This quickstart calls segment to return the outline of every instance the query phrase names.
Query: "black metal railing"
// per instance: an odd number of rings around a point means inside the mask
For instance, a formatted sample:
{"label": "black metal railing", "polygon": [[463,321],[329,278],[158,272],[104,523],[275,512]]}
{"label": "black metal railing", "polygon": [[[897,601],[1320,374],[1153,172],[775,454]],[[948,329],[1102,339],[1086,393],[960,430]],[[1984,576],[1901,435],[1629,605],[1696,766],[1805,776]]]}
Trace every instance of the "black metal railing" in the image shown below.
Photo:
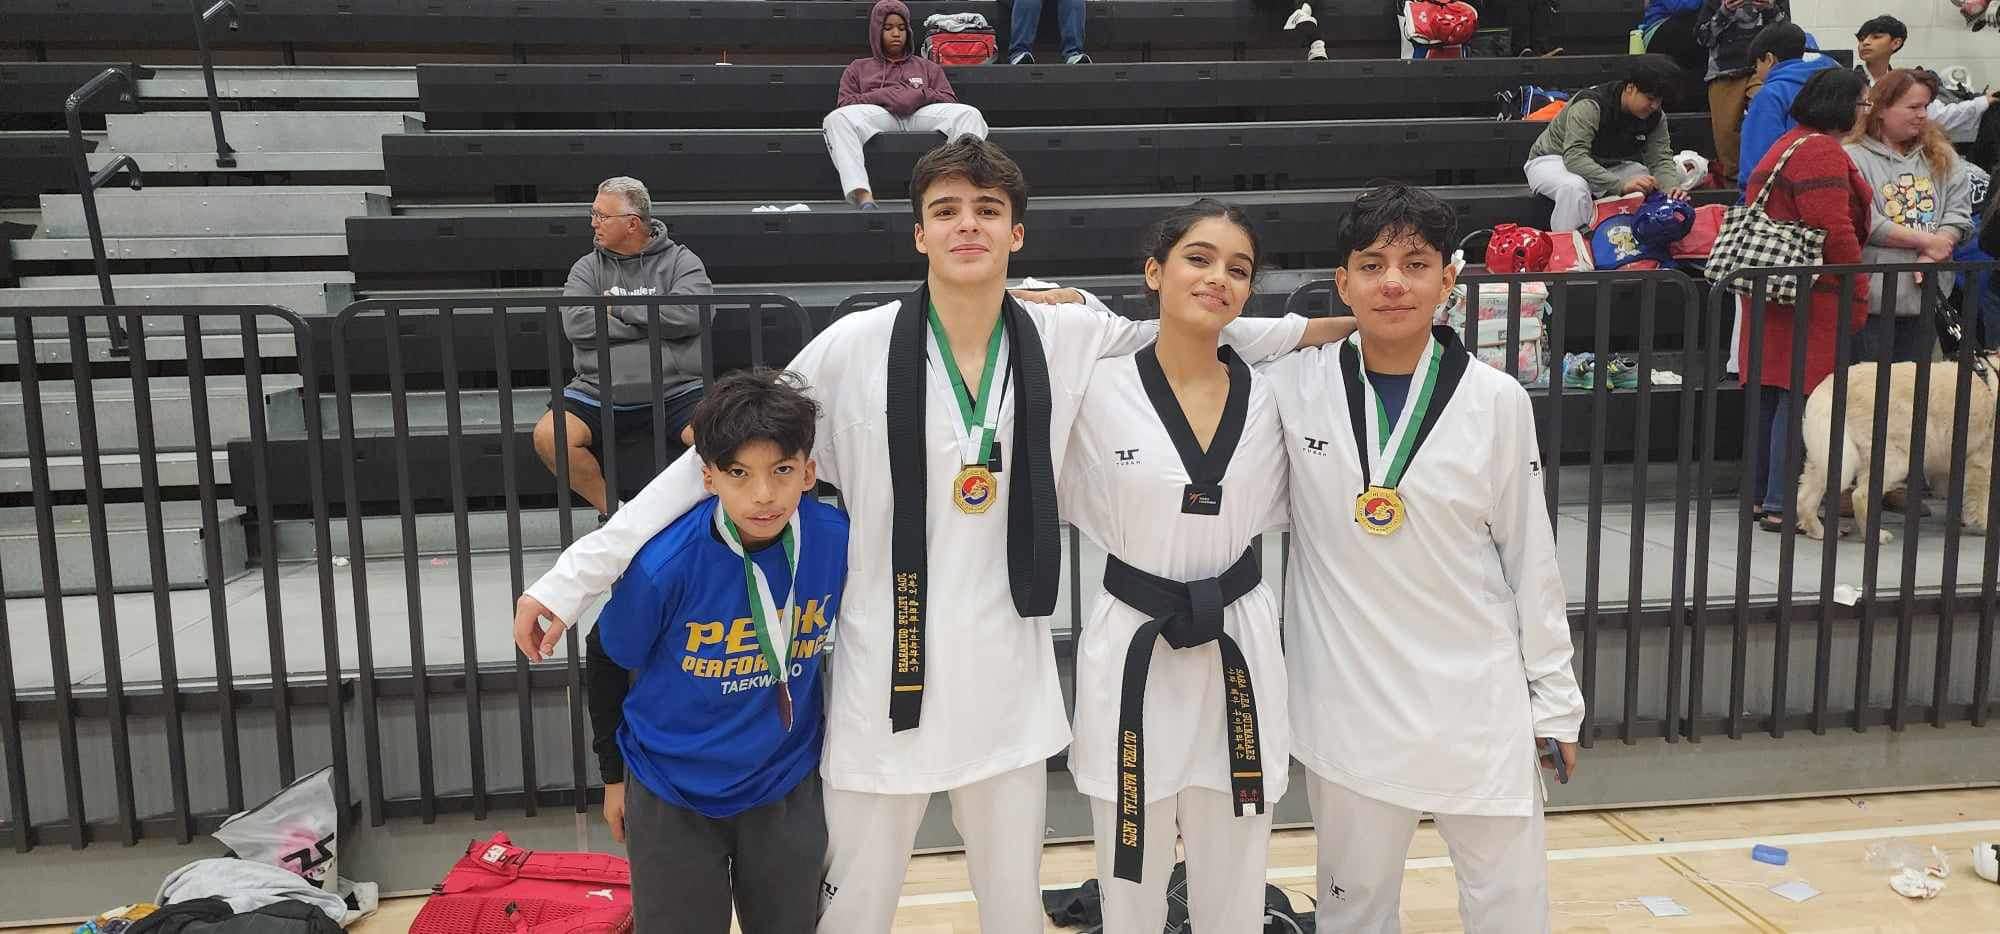
{"label": "black metal railing", "polygon": [[214,72],[213,55],[207,35],[209,25],[220,17],[232,33],[240,28],[240,14],[234,0],[216,0],[204,9],[204,0],[189,0],[194,20],[194,31],[204,76],[207,106],[211,120],[216,150],[216,165],[220,168],[234,168],[237,164],[234,149],[228,144],[223,124]]}
{"label": "black metal railing", "polygon": [[[128,98],[136,96],[135,78],[125,69],[113,67],[100,73],[67,97],[64,108],[72,161],[74,166],[102,304],[109,307],[116,304],[110,277],[107,252],[98,211],[96,190],[110,183],[122,170],[127,174],[130,187],[135,191],[144,187],[141,169],[129,154],[119,154],[102,169],[94,173],[90,170],[82,132],[81,109],[91,99],[123,83],[128,86],[119,94]],[[115,315],[106,317],[111,336],[111,353],[118,354],[124,351],[127,339],[122,324]]]}
{"label": "black metal railing", "polygon": [[[187,840],[262,793],[320,764],[333,764],[342,801],[361,801],[370,820],[588,807],[595,794],[576,627],[562,658],[530,665],[495,626],[528,581],[577,535],[564,418],[551,419],[556,456],[542,463],[527,427],[561,399],[577,352],[566,333],[643,333],[651,400],[682,380],[673,369],[699,354],[700,377],[790,356],[811,334],[804,310],[780,295],[369,301],[314,320],[273,309],[114,309],[142,339],[122,371],[139,414],[128,439],[90,386],[88,308],[13,311],[25,455],[38,534],[31,560],[0,561],[0,588],[41,595],[0,609],[46,617],[46,625],[0,630],[0,739],[5,748],[5,833],[17,847],[161,836]],[[1994,515],[1994,359],[1967,342],[1946,361],[1909,363],[1907,402],[1900,371],[1854,369],[1846,335],[1794,332],[1788,384],[1804,383],[1804,349],[1831,342],[1825,420],[1795,405],[1782,473],[1839,477],[1865,460],[1863,504],[1880,502],[1892,459],[1908,468],[1940,429],[1953,433],[1929,464],[1944,521],[1865,507],[1864,532],[1894,527],[1896,540],[1798,540],[1800,518],[1840,519],[1784,490],[1780,535],[1757,532],[1747,482],[1771,455],[1757,412],[1769,392],[1761,354],[1783,306],[1754,301],[1744,310],[1742,378],[1726,378],[1736,302],[1675,272],[1464,278],[1462,332],[1480,358],[1525,380],[1536,410],[1548,500],[1567,576],[1578,676],[1590,706],[1584,740],[1628,743],[1988,720],[2000,535],[1969,544],[1958,519]],[[608,490],[635,489],[681,447],[663,405],[630,422],[606,418],[602,468]],[[175,584],[165,507],[199,505],[199,579]],[[109,534],[120,489],[144,510],[145,558],[122,561]],[[86,794],[81,735],[111,734],[110,795]],[[36,321],[67,323],[68,359],[33,352]],[[46,387],[75,382],[75,441],[50,442],[67,428]],[[1326,282],[1293,293],[1291,307],[1340,312]],[[1070,613],[1082,617],[1081,542],[1070,534]],[[1917,328],[1938,317],[1946,282],[1922,285]],[[169,749],[163,773],[132,752],[136,734]],[[1830,267],[1813,273],[1832,280],[1919,267]],[[222,377],[244,381],[241,405],[211,400]],[[614,348],[591,338],[581,352],[609,374]],[[175,585],[207,590],[206,628],[198,604],[175,600]],[[1904,447],[1855,441],[1863,423],[1871,440],[1907,428]],[[1801,431],[1828,425],[1824,464]],[[349,718],[359,719],[356,776],[347,762]],[[112,478],[126,452],[138,456],[138,477]],[[224,550],[231,521],[244,524],[242,552]],[[1852,295],[1837,302],[1837,321],[1860,321]],[[79,482],[66,481],[64,451],[80,454]],[[185,384],[186,412],[159,399]],[[74,639],[96,617],[95,647]],[[1932,275],[1996,266],[1923,267]],[[192,454],[193,471],[160,452]]]}
{"label": "black metal railing", "polygon": [[[247,635],[231,623],[236,604],[226,586],[248,557],[224,555],[220,544],[231,537],[220,508],[228,482],[217,476],[213,366],[243,379],[242,408],[228,417],[259,435],[267,416],[263,380],[266,364],[311,372],[315,360],[304,319],[285,309],[267,306],[10,309],[0,320],[13,328],[11,372],[21,391],[20,421],[6,426],[8,442],[24,448],[32,492],[21,502],[33,512],[35,555],[0,563],[0,589],[39,597],[45,643],[24,646],[0,623],[0,744],[6,747],[7,829],[17,850],[60,839],[79,848],[94,840],[170,837],[184,844],[245,806],[244,774],[265,772],[279,785],[299,775],[290,724],[294,695],[316,696],[328,737],[345,735],[343,679],[330,564],[319,564],[317,617],[323,663],[310,679],[292,680],[287,673],[285,608],[273,587],[267,603],[268,675],[239,677],[232,643]],[[130,412],[100,419],[99,386],[89,320],[106,313],[124,318],[134,339],[121,381],[130,385]],[[82,741],[87,726],[108,731],[115,818],[87,812],[84,789],[106,785]],[[241,716],[253,710],[260,721],[268,708],[276,737],[272,762],[253,767],[245,756]],[[133,522],[109,520],[112,495],[107,472],[136,464],[138,475],[119,484],[140,499],[139,544],[133,545]],[[204,633],[179,621],[201,616],[195,604],[172,597],[177,586],[205,589],[212,652],[204,659],[179,651]],[[198,502],[200,515],[170,549],[163,503],[168,495]],[[165,745],[166,769],[134,763],[132,728],[137,723]],[[337,794],[347,794],[346,743],[314,743],[310,759],[333,765]],[[57,742],[28,756],[23,724],[50,723]],[[59,324],[68,341],[57,353],[36,348],[41,323]],[[325,465],[309,450],[302,462],[284,465],[317,488]],[[308,517],[323,555],[328,506],[323,496],[310,502]],[[54,417],[69,406],[46,395],[66,382],[75,399],[73,427]],[[53,784],[59,819],[35,819],[52,809],[34,806],[36,789]],[[316,388],[303,383],[307,431],[318,433]],[[70,642],[95,618],[96,657]],[[22,687],[16,665],[44,672],[47,684]],[[261,476],[276,469],[267,450],[253,449],[250,456]],[[155,399],[155,394],[184,386],[185,407]],[[77,453],[75,466],[58,465],[52,442]],[[167,448],[184,449],[174,476],[165,476]],[[195,750],[186,722],[200,717],[200,745],[214,747]],[[185,437],[168,444],[159,437],[163,422]],[[34,604],[19,600],[0,613],[31,612]],[[127,667],[149,664],[152,670],[134,679]],[[151,638],[151,652],[128,644]],[[199,548],[198,561],[177,552]],[[177,583],[169,562],[183,570]]]}

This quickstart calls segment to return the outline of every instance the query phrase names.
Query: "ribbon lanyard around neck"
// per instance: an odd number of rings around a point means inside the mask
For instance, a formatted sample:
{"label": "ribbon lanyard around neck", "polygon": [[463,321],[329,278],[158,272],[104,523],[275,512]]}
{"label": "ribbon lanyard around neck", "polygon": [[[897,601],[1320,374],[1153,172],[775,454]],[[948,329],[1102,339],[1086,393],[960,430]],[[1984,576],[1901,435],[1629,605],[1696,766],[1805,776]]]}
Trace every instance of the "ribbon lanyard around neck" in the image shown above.
{"label": "ribbon lanyard around neck", "polygon": [[1360,375],[1364,393],[1364,407],[1367,432],[1367,446],[1361,456],[1365,485],[1375,484],[1392,489],[1399,484],[1415,452],[1416,439],[1429,407],[1442,363],[1442,349],[1435,337],[1430,337],[1415,370],[1422,375],[1415,399],[1406,401],[1393,424],[1368,375],[1362,344],[1357,333],[1352,339],[1362,370]]}
{"label": "ribbon lanyard around neck", "polygon": [[763,569],[756,564],[743,546],[740,533],[719,502],[715,510],[715,525],[722,540],[743,562],[752,621],[760,650],[777,682],[788,682],[790,677],[790,657],[794,631],[792,620],[797,583],[798,553],[801,541],[800,520],[795,510],[780,538],[791,576],[781,613],[775,601],[771,586]]}
{"label": "ribbon lanyard around neck", "polygon": [[927,319],[933,344],[950,387],[958,415],[951,421],[961,447],[960,464],[965,465],[988,464],[1000,419],[1001,399],[1006,380],[1004,373],[1009,362],[1009,353],[1004,316],[995,319],[989,340],[977,398],[973,397],[960,370],[934,305],[927,309]]}

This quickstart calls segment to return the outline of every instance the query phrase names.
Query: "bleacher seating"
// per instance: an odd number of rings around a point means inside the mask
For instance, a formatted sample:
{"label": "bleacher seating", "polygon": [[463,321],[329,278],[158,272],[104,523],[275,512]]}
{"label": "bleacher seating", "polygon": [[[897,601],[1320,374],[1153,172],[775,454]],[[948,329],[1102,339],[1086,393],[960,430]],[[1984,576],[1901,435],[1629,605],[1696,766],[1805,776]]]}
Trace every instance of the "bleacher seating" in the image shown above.
{"label": "bleacher seating", "polygon": [[[84,114],[135,113],[139,110],[136,91],[137,82],[151,72],[130,62],[0,62],[0,130],[62,129],[65,98],[107,68],[120,68],[132,79],[115,92],[97,95],[82,106]],[[8,11],[8,26],[11,30],[13,13]]]}
{"label": "bleacher seating", "polygon": [[[741,52],[794,56],[816,53],[851,54],[864,31],[871,0],[809,0],[805,2],[610,0],[425,0],[238,0],[241,28],[213,41],[238,55],[336,53],[364,48],[374,55],[499,52],[528,60],[597,56],[606,62],[637,54]],[[1288,46],[1276,33],[1282,13],[1240,0],[1086,0],[1086,32],[1091,50],[1145,54],[1156,50],[1209,49],[1240,57],[1245,45]],[[147,49],[189,47],[193,33],[187,10],[165,3],[137,6],[127,0],[8,0],[8,39],[58,53],[87,48]],[[1569,0],[1526,5],[1509,22],[1516,46],[1529,42],[1538,50],[1562,48],[1572,54],[1621,52],[1635,14],[1626,0]],[[1376,0],[1324,0],[1314,5],[1329,45],[1352,54],[1394,55],[1395,27],[1390,5]],[[1002,8],[992,0],[918,0],[910,4],[916,21],[939,11],[982,13],[999,28]]]}
{"label": "bleacher seating", "polygon": [[[977,105],[992,126],[1087,126],[1105,123],[1199,123],[1242,121],[1494,116],[1494,94],[1527,84],[1572,89],[1611,80],[1625,64],[1624,56],[1564,56],[1550,59],[1474,59],[1443,61],[1370,60],[1134,63],[1080,68],[1063,65],[959,68],[949,71],[958,98]],[[841,72],[839,66],[597,65],[420,65],[417,69],[420,103],[430,129],[617,128],[814,128],[831,107]],[[1689,111],[1701,110],[1697,77],[1680,96]]]}
{"label": "bleacher seating", "polygon": [[[65,131],[23,131],[0,132],[0,208],[32,205],[41,194],[75,189],[76,176]],[[86,146],[94,149],[95,143],[86,139]]]}
{"label": "bleacher seating", "polygon": [[[999,128],[991,134],[1021,165],[1037,195],[1148,193],[1234,188],[1342,187],[1388,177],[1427,185],[1518,184],[1527,151],[1546,124],[1473,118],[1408,118],[1393,120]],[[382,155],[393,194],[406,201],[535,202],[588,201],[600,179],[628,174],[670,191],[679,199],[812,199],[833,196],[840,186],[817,130],[579,130],[426,132],[384,136]],[[907,180],[914,161],[939,141],[935,134],[883,134],[870,141],[867,157],[878,197],[907,197]],[[1712,147],[1706,114],[1675,115],[1670,125],[1676,147],[1703,151]]]}
{"label": "bleacher seating", "polygon": [[[361,288],[474,288],[560,285],[572,262],[588,248],[590,232],[584,203],[521,205],[402,205],[395,216],[354,216],[346,222],[352,269]],[[713,277],[734,283],[809,279],[902,278],[915,275],[922,262],[910,249],[907,202],[885,202],[881,211],[863,214],[836,202],[820,202],[812,213],[752,213],[753,202],[686,202],[655,205],[673,237],[701,254]],[[1188,202],[1191,193],[1045,197],[1030,200],[1025,247],[1011,260],[1014,270],[1039,275],[1098,274],[1131,269],[1142,232],[1165,210]],[[1328,267],[1329,231],[1359,192],[1357,188],[1225,192],[1224,196],[1244,207],[1257,224],[1267,261],[1281,268]],[[1444,187],[1438,191],[1458,208],[1466,231],[1507,221],[1546,226],[1550,204],[1518,185]],[[1702,200],[1734,200],[1734,192],[1702,192]]]}

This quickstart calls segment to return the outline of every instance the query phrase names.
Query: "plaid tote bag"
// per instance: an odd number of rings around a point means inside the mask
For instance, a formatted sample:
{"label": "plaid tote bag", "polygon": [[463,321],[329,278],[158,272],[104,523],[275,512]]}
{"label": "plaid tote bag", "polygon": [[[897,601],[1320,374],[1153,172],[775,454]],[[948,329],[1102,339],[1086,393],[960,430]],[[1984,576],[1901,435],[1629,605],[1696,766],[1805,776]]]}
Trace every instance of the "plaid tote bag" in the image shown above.
{"label": "plaid tote bag", "polygon": [[[1817,266],[1821,263],[1827,232],[1800,222],[1774,220],[1765,210],[1774,182],[1792,155],[1804,142],[1822,134],[1812,134],[1795,141],[1780,157],[1754,203],[1729,207],[1705,270],[1710,282],[1723,283],[1735,294],[1751,296],[1753,280],[1731,278],[1744,270],[1756,268]],[[1766,301],[1787,304],[1797,304],[1801,276],[1793,273],[1766,277]]]}

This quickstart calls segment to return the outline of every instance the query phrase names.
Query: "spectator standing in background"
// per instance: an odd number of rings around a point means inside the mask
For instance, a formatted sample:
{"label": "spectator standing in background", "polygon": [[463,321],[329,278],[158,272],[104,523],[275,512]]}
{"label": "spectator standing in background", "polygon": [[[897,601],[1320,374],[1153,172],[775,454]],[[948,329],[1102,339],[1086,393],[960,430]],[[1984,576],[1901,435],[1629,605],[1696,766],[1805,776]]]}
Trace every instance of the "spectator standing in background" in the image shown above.
{"label": "spectator standing in background", "polygon": [[1695,38],[1695,27],[1703,0],[1648,0],[1639,25],[1647,52],[1666,56],[1685,71],[1702,71],[1706,68],[1707,52]]}
{"label": "spectator standing in background", "polygon": [[[1044,0],[1015,0],[1011,9],[1009,45],[1005,60],[1012,65],[1034,65],[1036,61],[1031,50],[1038,33]],[[1061,39],[1062,61],[1066,64],[1090,64],[1092,59],[1083,51],[1086,19],[1084,0],[1054,0]]]}
{"label": "spectator standing in background", "polygon": [[[1893,16],[1881,15],[1864,22],[1856,31],[1858,69],[1872,86],[1895,70],[1890,60],[1906,45],[1908,30],[1904,23]],[[2000,92],[1990,92],[1968,100],[1945,103],[1934,98],[1927,108],[1928,118],[1953,142],[1971,142],[1977,136],[1982,119]]]}
{"label": "spectator standing in background", "polygon": [[[1873,223],[1873,193],[1839,143],[1867,112],[1866,86],[1859,76],[1835,67],[1815,73],[1794,93],[1789,116],[1794,127],[1782,134],[1751,169],[1744,193],[1754,199],[1767,187],[1772,191],[1764,207],[1774,220],[1801,223],[1827,232],[1821,261],[1828,266],[1859,263]],[[1784,507],[1799,474],[1788,470],[1788,437],[1794,411],[1807,392],[1832,374],[1838,340],[1848,340],[1868,319],[1870,277],[1855,275],[1817,277],[1803,306],[1766,302],[1758,377],[1762,468],[1752,477],[1753,517],[1765,531],[1782,531]],[[1802,386],[1791,385],[1795,329],[1807,329]],[[1850,320],[1840,320],[1842,288],[1850,291]],[[1741,360],[1750,359],[1747,335],[1739,339]],[[1748,385],[1752,367],[1744,365],[1741,379]]]}
{"label": "spectator standing in background", "polygon": [[1789,0],[1704,0],[1696,27],[1696,38],[1709,52],[1706,80],[1716,156],[1712,168],[1718,178],[1736,178],[1740,148],[1739,133],[1748,103],[1757,91],[1755,63],[1749,54],[1750,43],[1765,26],[1790,20]]}
{"label": "spectator standing in background", "polygon": [[959,103],[941,66],[914,53],[909,10],[900,0],[878,0],[870,12],[870,56],[849,63],[842,76],[835,109],[823,119],[824,139],[839,175],[844,197],[865,211],[877,208],[865,167],[864,147],[870,138],[882,132],[940,132],[949,140],[969,134],[984,140],[989,129],[978,109]]}
{"label": "spectator standing in background", "polygon": [[[1774,142],[1798,124],[1792,113],[1792,104],[1806,82],[1820,71],[1838,68],[1838,63],[1826,56],[1804,57],[1812,45],[1809,36],[1796,24],[1784,22],[1765,27],[1750,43],[1749,56],[1756,69],[1760,85],[1746,112],[1741,128],[1737,182],[1739,189],[1748,189],[1752,174]],[[1849,128],[1841,127],[1842,135]]]}

